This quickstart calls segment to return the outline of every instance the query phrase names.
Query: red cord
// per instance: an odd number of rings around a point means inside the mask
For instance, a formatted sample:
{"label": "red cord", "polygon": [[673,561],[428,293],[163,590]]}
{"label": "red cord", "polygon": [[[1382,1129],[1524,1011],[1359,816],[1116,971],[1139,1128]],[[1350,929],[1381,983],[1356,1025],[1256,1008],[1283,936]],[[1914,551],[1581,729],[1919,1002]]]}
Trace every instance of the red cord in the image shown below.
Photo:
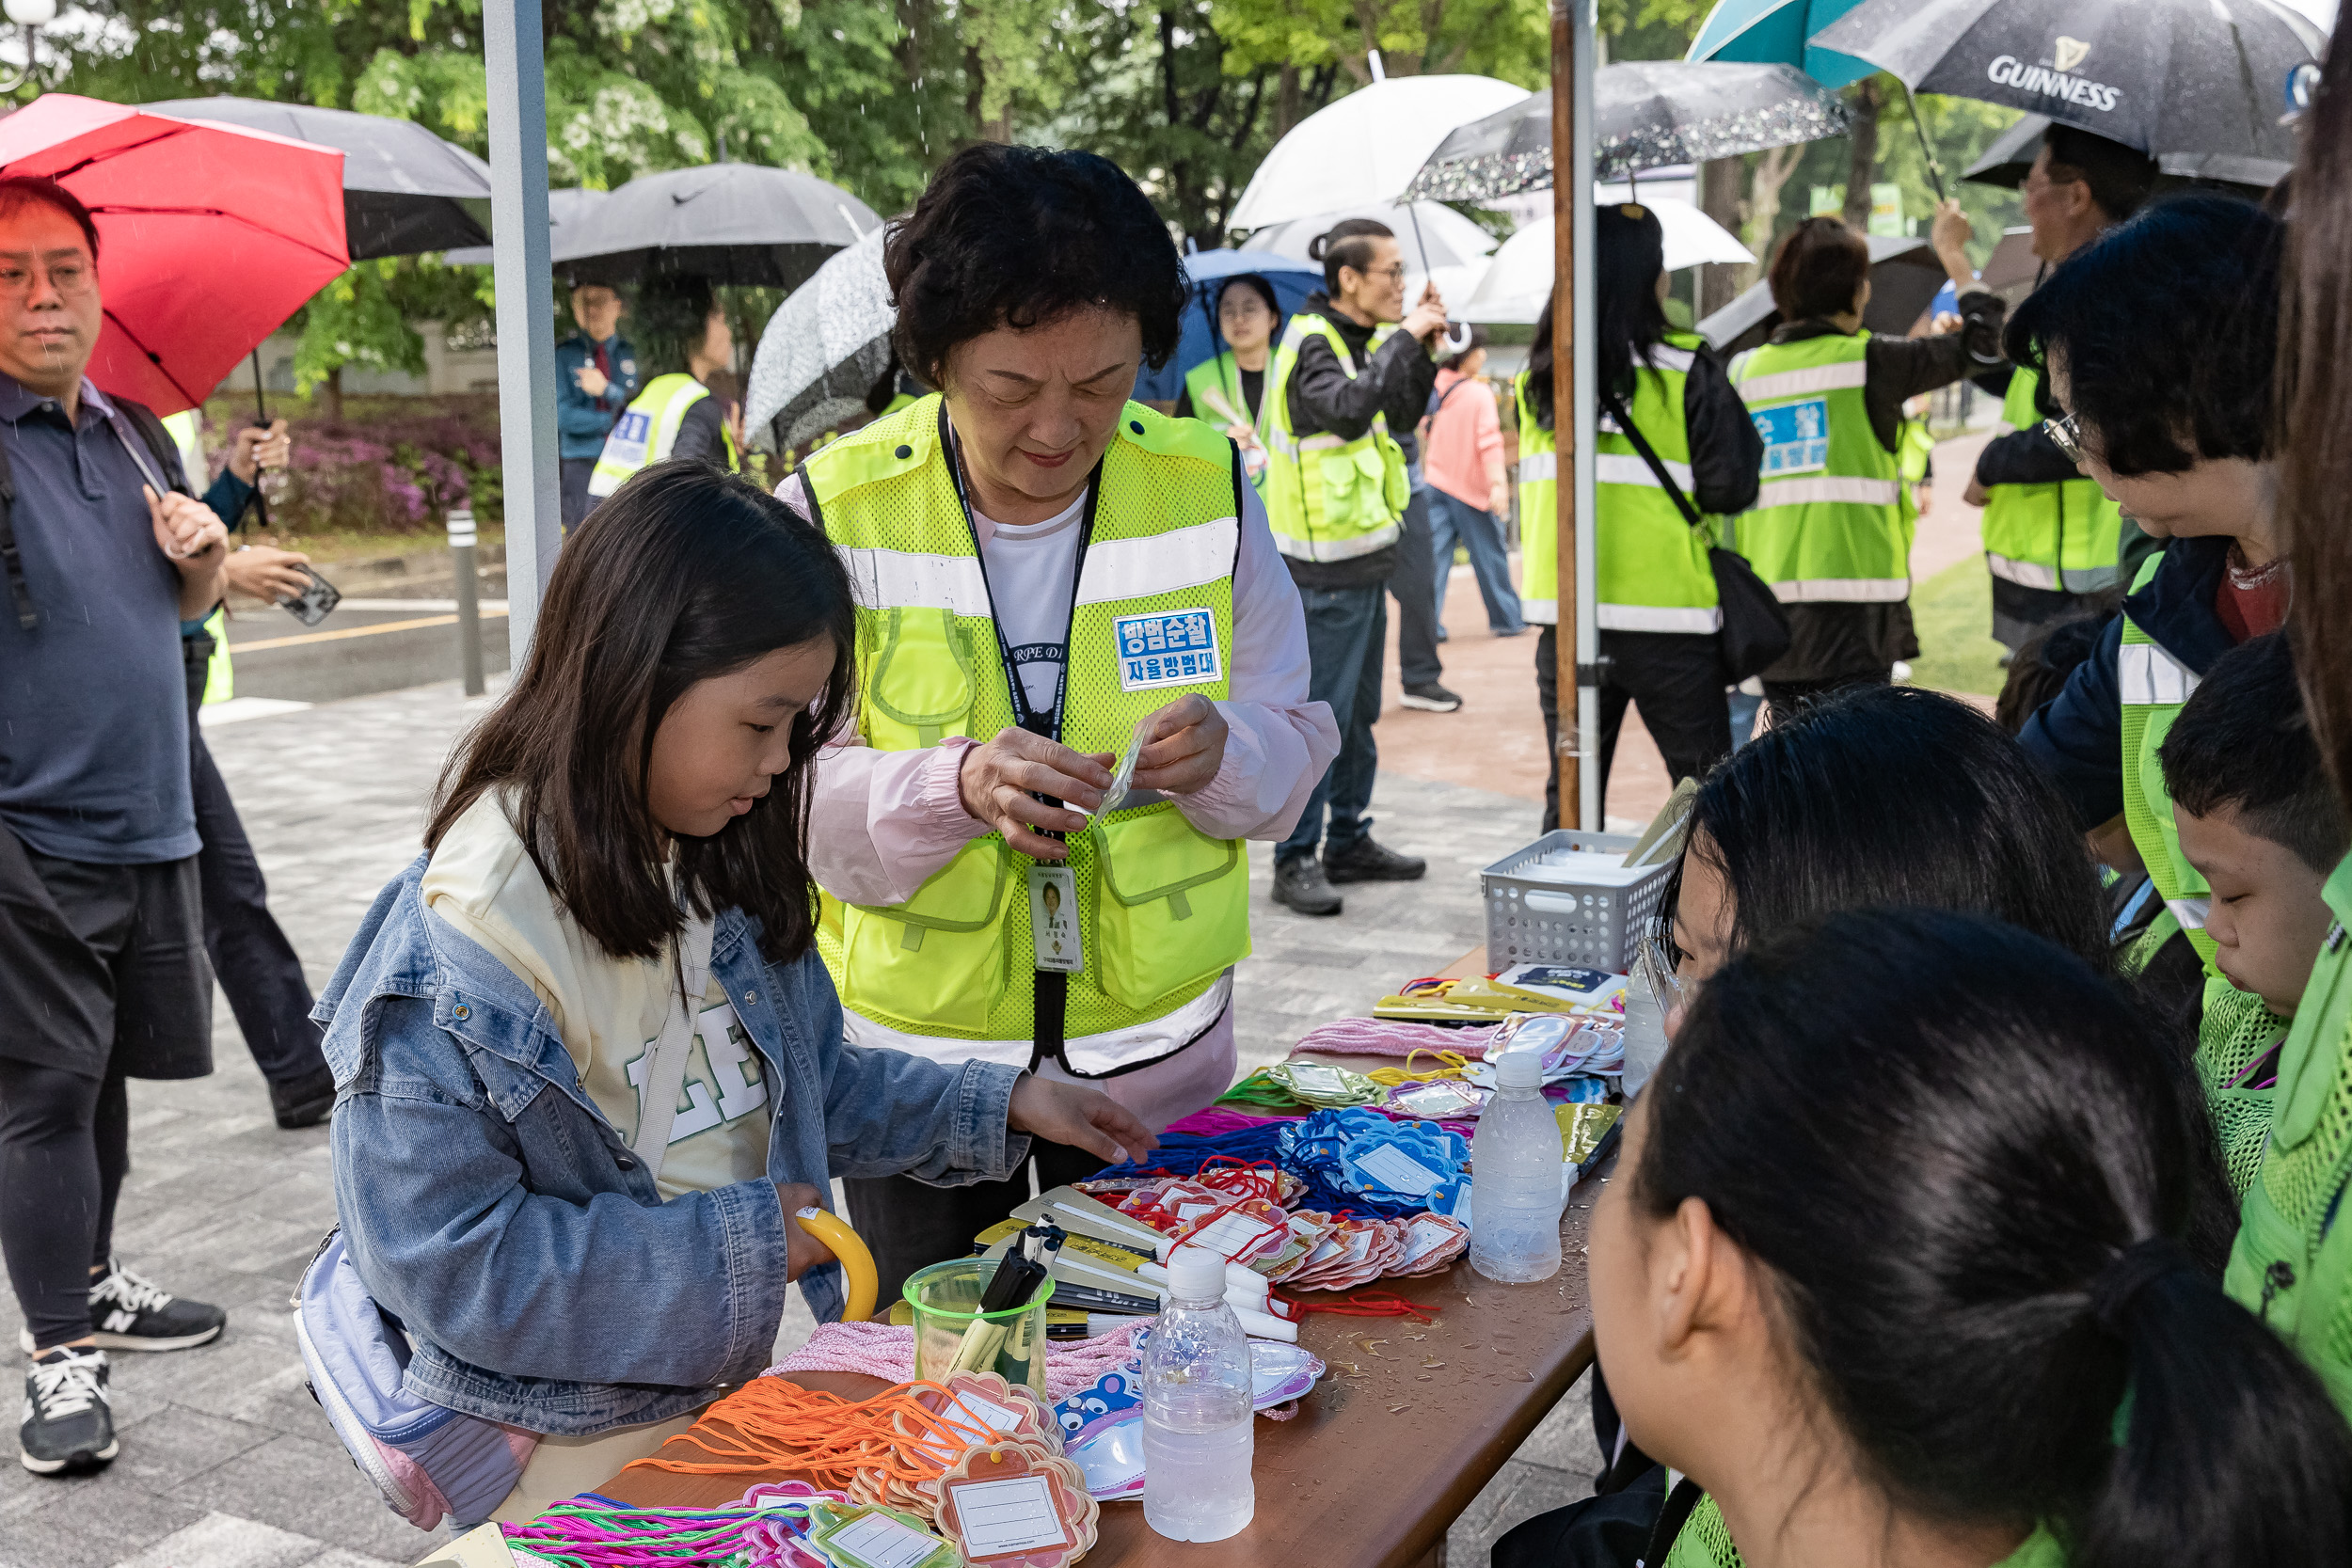
{"label": "red cord", "polygon": [[1409,1317],[1422,1323],[1435,1322],[1436,1314],[1391,1291],[1367,1289],[1347,1296],[1312,1300],[1286,1295],[1279,1291],[1269,1291],[1269,1298],[1292,1308],[1293,1321],[1305,1314],[1317,1312],[1367,1317]]}

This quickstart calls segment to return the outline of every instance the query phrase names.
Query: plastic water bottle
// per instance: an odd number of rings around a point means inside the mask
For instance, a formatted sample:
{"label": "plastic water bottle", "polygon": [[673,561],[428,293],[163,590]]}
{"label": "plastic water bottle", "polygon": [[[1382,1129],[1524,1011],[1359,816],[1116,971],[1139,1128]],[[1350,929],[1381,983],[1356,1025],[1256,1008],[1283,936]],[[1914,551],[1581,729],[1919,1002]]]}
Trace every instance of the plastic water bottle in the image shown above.
{"label": "plastic water bottle", "polygon": [[1224,1259],[1200,1247],[1176,1248],[1168,1262],[1169,1298],[1152,1328],[1143,1362],[1144,1512],[1149,1528],[1167,1539],[1198,1543],[1221,1542],[1248,1527],[1254,1515],[1252,1372],[1248,1340],[1226,1302]]}
{"label": "plastic water bottle", "polygon": [[1623,993],[1622,1041],[1624,1053],[1622,1088],[1629,1099],[1640,1091],[1661,1062],[1668,1047],[1658,987],[1651,973],[1654,961],[1650,948],[1645,943],[1633,966]]}
{"label": "plastic water bottle", "polygon": [[1534,1282],[1550,1277],[1563,1264],[1559,1225],[1565,1196],[1563,1139],[1556,1117],[1541,1092],[1543,1066],[1540,1052],[1507,1051],[1495,1060],[1498,1089],[1479,1118],[1472,1144],[1471,1238],[1469,1256],[1473,1270],[1487,1278],[1505,1283]]}

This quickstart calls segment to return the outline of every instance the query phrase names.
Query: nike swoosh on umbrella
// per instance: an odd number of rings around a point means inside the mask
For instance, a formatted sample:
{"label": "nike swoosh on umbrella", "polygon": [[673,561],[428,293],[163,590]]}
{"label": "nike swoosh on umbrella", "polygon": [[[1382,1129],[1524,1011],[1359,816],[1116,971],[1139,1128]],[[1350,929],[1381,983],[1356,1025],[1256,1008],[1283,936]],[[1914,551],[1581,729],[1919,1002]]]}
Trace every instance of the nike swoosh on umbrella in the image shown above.
{"label": "nike swoosh on umbrella", "polygon": [[226,125],[184,120],[73,95],[51,93],[0,120],[0,173],[53,177],[90,208],[99,232],[98,277],[105,313],[87,374],[108,395],[134,398],[162,415],[194,407],[260,342],[348,265],[340,150]]}

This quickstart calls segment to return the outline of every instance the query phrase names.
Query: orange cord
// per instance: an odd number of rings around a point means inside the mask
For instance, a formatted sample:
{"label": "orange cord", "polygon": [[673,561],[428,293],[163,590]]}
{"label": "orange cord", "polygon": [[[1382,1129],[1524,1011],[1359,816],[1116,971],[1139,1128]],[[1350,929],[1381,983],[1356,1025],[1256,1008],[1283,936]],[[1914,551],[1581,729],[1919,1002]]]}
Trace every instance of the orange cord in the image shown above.
{"label": "orange cord", "polygon": [[[758,1377],[713,1405],[680,1439],[714,1456],[710,1462],[649,1456],[629,1465],[683,1473],[723,1474],[783,1469],[845,1484],[859,1471],[875,1471],[910,1486],[938,1478],[966,1448],[1000,1435],[945,1386],[934,1382],[903,1383],[855,1403],[827,1392],[805,1390],[781,1377]],[[918,1390],[936,1391],[942,1405],[935,1414],[914,1397]]]}

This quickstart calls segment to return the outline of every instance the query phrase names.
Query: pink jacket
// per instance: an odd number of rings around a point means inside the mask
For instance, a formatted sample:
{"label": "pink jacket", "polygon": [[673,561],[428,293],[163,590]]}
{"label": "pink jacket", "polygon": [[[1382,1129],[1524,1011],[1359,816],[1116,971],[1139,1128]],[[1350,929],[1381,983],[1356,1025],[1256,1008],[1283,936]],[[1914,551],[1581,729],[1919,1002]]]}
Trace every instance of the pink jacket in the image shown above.
{"label": "pink jacket", "polygon": [[1487,510],[1493,494],[1492,476],[1502,470],[1503,447],[1495,401],[1484,381],[1462,386],[1465,378],[1450,368],[1438,370],[1435,390],[1442,402],[1438,413],[1423,421],[1422,454],[1426,481],[1450,496],[1482,511]]}

